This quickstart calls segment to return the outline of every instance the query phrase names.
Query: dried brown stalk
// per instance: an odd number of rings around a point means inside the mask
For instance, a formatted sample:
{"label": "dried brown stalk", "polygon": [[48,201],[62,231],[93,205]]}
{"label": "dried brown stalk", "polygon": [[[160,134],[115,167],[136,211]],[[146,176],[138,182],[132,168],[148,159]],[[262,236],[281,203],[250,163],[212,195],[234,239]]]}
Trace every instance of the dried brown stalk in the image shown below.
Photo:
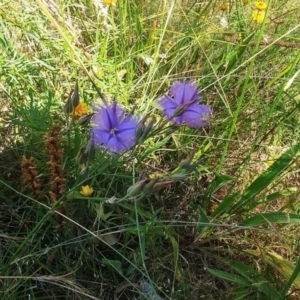
{"label": "dried brown stalk", "polygon": [[31,192],[32,190],[32,195],[34,198],[38,198],[40,196],[41,192],[41,180],[37,178],[38,174],[37,170],[37,166],[32,156],[28,160],[23,154],[22,159],[21,168],[23,175],[24,181],[28,183],[28,187]]}
{"label": "dried brown stalk", "polygon": [[50,155],[49,160],[47,163],[50,167],[51,173],[51,185],[49,193],[51,200],[51,204],[54,205],[57,201],[59,199],[64,195],[65,191],[66,180],[64,177],[62,163],[64,149],[61,146],[62,137],[59,135],[61,128],[60,126],[54,124],[49,133],[45,137],[45,152]]}

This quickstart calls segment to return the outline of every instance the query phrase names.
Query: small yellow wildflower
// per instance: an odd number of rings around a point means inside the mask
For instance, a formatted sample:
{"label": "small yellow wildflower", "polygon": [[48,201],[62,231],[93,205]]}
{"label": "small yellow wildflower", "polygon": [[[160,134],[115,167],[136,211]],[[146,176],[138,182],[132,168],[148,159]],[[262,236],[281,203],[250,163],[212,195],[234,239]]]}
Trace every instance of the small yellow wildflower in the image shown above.
{"label": "small yellow wildflower", "polygon": [[91,195],[93,192],[94,191],[93,188],[92,188],[88,185],[84,186],[82,186],[81,189],[80,193],[84,196],[88,196],[87,197]]}
{"label": "small yellow wildflower", "polygon": [[118,1],[116,0],[103,0],[103,3],[107,5],[112,5],[116,3]]}
{"label": "small yellow wildflower", "polygon": [[229,6],[227,3],[223,3],[220,7],[221,10],[224,11],[228,10]]}
{"label": "small yellow wildflower", "polygon": [[75,110],[75,114],[73,114],[77,117],[80,117],[87,114],[88,110],[88,106],[87,104],[83,102],[78,102],[80,103],[76,106]]}
{"label": "small yellow wildflower", "polygon": [[263,23],[265,16],[265,11],[254,10],[252,14],[252,19],[258,23],[260,24]]}
{"label": "small yellow wildflower", "polygon": [[267,7],[267,3],[266,3],[263,1],[256,1],[254,5],[255,7],[255,9],[260,10],[265,10]]}

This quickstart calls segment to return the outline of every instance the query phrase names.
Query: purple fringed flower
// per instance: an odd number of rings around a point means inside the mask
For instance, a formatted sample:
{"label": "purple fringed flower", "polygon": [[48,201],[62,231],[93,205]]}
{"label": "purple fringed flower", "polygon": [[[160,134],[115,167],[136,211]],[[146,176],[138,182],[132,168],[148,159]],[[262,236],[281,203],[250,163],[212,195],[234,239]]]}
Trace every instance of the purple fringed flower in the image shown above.
{"label": "purple fringed flower", "polygon": [[164,110],[167,119],[181,126],[183,123],[192,128],[197,128],[205,126],[210,117],[212,111],[211,106],[207,105],[200,105],[199,103],[202,99],[198,94],[199,92],[195,83],[187,82],[188,83],[176,82],[171,86],[170,92],[175,97],[171,98],[170,96],[166,95],[160,100],[159,99],[158,103]]}
{"label": "purple fringed flower", "polygon": [[136,136],[135,134],[138,121],[132,116],[125,116],[125,111],[118,106],[117,102],[113,102],[112,104],[108,104],[104,107],[100,106],[96,107],[97,111],[93,117],[93,121],[94,125],[91,129],[94,139],[95,144],[111,153],[120,153],[124,150],[128,150],[135,144],[136,140]]}

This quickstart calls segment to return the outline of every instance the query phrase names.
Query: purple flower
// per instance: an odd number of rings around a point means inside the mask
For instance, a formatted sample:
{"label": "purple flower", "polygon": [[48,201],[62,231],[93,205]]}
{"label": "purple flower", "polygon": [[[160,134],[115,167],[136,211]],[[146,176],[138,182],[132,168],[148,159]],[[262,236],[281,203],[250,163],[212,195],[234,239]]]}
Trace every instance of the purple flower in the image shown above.
{"label": "purple flower", "polygon": [[132,116],[125,116],[125,111],[118,106],[117,102],[113,102],[112,104],[108,104],[104,107],[100,106],[96,107],[97,111],[93,117],[93,121],[94,125],[91,129],[94,139],[95,144],[111,153],[120,153],[124,150],[128,150],[134,145],[136,141],[136,137],[135,133],[138,121]]}
{"label": "purple flower", "polygon": [[175,82],[171,87],[170,91],[173,96],[173,98],[167,95],[165,95],[162,99],[157,102],[162,107],[167,118],[169,120],[180,125],[184,123],[188,126],[193,128],[197,128],[205,126],[210,117],[211,111],[211,107],[208,105],[200,105],[199,103],[202,99],[198,94],[199,92],[195,83],[188,82],[186,83],[179,82]]}

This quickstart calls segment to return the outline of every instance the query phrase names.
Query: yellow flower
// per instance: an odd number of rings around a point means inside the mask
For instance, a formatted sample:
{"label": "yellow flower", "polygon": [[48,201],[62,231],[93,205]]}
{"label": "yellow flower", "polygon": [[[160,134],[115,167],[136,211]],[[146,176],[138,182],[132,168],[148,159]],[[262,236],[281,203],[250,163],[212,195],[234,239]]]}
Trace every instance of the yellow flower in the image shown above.
{"label": "yellow flower", "polygon": [[111,5],[116,3],[118,1],[116,0],[103,0],[103,3],[107,5]]}
{"label": "yellow flower", "polygon": [[252,14],[252,19],[258,23],[260,24],[264,21],[265,15],[265,11],[254,10]]}
{"label": "yellow flower", "polygon": [[263,1],[256,1],[255,4],[255,8],[258,10],[265,10],[267,7],[267,3],[266,3]]}
{"label": "yellow flower", "polygon": [[92,188],[88,185],[84,186],[82,186],[81,189],[80,193],[84,196],[90,196],[93,192],[94,191],[93,188]]}
{"label": "yellow flower", "polygon": [[223,3],[220,7],[221,10],[224,11],[228,10],[229,6],[227,3]]}
{"label": "yellow flower", "polygon": [[76,117],[80,117],[87,114],[88,110],[88,106],[87,104],[83,102],[78,102],[80,103],[76,106],[75,111],[75,115]]}

